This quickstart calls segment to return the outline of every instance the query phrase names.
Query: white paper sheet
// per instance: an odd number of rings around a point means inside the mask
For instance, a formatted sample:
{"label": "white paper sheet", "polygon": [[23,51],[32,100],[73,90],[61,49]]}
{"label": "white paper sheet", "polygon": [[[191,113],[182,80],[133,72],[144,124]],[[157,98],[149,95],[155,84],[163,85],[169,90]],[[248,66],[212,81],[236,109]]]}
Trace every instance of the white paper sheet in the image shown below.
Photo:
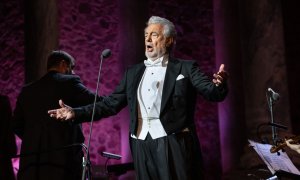
{"label": "white paper sheet", "polygon": [[251,146],[253,146],[253,147],[258,154],[265,163],[272,174],[274,174],[278,171],[285,171],[294,174],[300,175],[300,171],[297,169],[288,156],[285,152],[280,151],[280,155],[279,155],[276,153],[271,153],[270,150],[272,146],[269,144],[263,144],[255,142],[251,140],[248,140]]}

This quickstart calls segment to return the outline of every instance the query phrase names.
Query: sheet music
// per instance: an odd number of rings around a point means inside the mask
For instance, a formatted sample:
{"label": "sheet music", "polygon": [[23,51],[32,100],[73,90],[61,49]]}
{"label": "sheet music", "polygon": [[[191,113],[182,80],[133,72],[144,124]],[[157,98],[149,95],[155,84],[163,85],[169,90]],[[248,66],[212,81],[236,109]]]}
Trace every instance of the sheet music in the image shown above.
{"label": "sheet music", "polygon": [[272,146],[269,144],[263,144],[255,142],[251,140],[248,140],[251,146],[253,146],[253,147],[258,154],[265,163],[272,174],[275,174],[275,172],[280,170],[288,172],[294,174],[300,175],[300,171],[296,168],[286,153],[281,151],[279,156],[277,153],[271,153],[270,150]]}

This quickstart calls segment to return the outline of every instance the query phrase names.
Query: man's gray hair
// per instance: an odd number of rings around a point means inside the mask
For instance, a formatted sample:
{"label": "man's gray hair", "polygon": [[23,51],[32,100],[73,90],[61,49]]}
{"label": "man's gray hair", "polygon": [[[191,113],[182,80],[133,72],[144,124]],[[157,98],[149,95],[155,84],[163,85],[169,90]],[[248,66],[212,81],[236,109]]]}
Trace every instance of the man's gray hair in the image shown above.
{"label": "man's gray hair", "polygon": [[148,27],[151,24],[162,24],[164,27],[164,31],[163,33],[165,37],[173,37],[175,41],[177,33],[174,25],[172,22],[164,18],[156,16],[152,16],[152,18],[151,16],[147,23]]}

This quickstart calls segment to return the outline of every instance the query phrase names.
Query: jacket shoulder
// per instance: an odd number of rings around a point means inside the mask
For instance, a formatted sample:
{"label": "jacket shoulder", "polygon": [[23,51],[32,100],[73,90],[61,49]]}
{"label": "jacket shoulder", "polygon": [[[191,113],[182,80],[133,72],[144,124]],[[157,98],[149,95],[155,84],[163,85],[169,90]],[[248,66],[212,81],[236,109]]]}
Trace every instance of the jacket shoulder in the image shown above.
{"label": "jacket shoulder", "polygon": [[77,75],[71,75],[65,74],[57,73],[53,75],[53,79],[54,79],[61,82],[74,81],[79,81],[80,79],[81,78]]}
{"label": "jacket shoulder", "polygon": [[195,65],[196,63],[197,65],[197,61],[195,60],[189,60],[177,58],[172,58],[169,60],[176,64],[179,63],[183,66],[187,66],[186,67]]}
{"label": "jacket shoulder", "polygon": [[50,73],[52,72],[48,73],[38,80],[33,82],[28,83],[23,86],[21,91],[29,91],[32,89],[37,89],[41,87],[45,87],[57,84],[62,84],[77,83],[81,83],[80,77],[76,75],[68,75],[60,73]]}

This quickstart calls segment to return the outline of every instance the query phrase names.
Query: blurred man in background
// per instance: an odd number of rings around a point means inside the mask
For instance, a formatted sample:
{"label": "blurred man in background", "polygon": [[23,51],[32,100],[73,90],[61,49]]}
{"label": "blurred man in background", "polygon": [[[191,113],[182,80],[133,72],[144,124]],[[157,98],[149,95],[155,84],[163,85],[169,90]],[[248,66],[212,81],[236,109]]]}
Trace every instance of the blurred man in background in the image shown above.
{"label": "blurred man in background", "polygon": [[75,66],[75,61],[73,57],[66,52],[62,51],[54,51],[48,56],[47,69],[47,73],[39,80],[23,87],[18,97],[16,107],[14,112],[13,125],[14,131],[22,140],[21,149],[20,166],[18,176],[18,180],[60,180],[73,179],[71,180],[81,179],[82,167],[82,158],[83,154],[81,146],[76,146],[68,147],[68,145],[84,143],[84,138],[80,124],[74,124],[71,122],[62,122],[56,121],[49,117],[47,113],[48,109],[56,108],[58,99],[62,99],[69,104],[75,107],[89,104],[93,102],[95,97],[94,93],[90,92],[82,83],[79,77],[73,74],[73,69]]}

